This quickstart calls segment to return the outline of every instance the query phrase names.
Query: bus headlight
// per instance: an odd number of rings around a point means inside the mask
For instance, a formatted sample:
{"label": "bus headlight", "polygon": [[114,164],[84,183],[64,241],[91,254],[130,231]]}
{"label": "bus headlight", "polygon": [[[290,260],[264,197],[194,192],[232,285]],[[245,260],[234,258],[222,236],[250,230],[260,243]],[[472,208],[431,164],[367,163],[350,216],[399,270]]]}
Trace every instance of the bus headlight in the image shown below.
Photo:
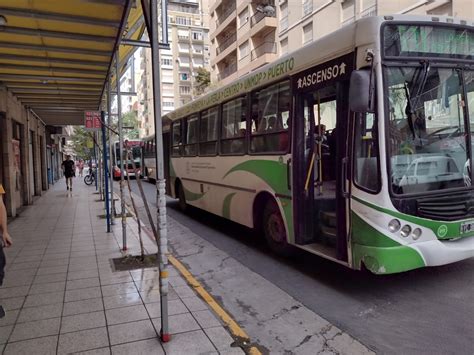
{"label": "bus headlight", "polygon": [[400,233],[402,237],[406,238],[407,237],[410,235],[411,231],[411,227],[408,225],[404,225],[401,229]]}
{"label": "bus headlight", "polygon": [[401,226],[400,221],[396,219],[392,219],[389,223],[388,225],[388,229],[393,233],[397,232],[399,230]]}
{"label": "bus headlight", "polygon": [[422,230],[419,228],[415,228],[411,234],[412,239],[414,240],[418,240],[420,237],[422,233]]}

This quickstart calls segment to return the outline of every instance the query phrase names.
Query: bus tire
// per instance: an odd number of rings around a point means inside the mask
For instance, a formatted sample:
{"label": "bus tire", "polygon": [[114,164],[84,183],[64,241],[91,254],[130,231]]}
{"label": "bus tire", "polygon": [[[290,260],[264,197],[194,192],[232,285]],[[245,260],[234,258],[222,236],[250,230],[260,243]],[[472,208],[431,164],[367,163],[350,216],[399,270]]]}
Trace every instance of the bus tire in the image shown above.
{"label": "bus tire", "polygon": [[187,204],[185,194],[184,189],[181,183],[179,181],[177,184],[177,195],[179,202],[179,207],[182,212],[186,212],[187,208]]}
{"label": "bus tire", "polygon": [[276,203],[273,199],[269,199],[266,204],[263,213],[263,223],[262,227],[266,241],[271,250],[275,253],[282,256],[288,257],[293,255],[295,250],[292,246],[288,244],[286,231],[283,219]]}

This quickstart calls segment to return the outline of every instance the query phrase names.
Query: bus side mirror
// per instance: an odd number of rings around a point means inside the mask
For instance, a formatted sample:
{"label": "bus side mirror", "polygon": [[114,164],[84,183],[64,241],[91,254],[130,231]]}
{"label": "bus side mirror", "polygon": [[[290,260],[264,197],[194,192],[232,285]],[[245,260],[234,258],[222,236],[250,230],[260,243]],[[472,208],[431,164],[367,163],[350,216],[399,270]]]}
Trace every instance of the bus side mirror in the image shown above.
{"label": "bus side mirror", "polygon": [[373,84],[373,80],[370,69],[363,69],[359,70],[355,70],[351,73],[349,95],[349,102],[350,110],[357,113],[374,113],[374,100],[373,95],[374,91]]}

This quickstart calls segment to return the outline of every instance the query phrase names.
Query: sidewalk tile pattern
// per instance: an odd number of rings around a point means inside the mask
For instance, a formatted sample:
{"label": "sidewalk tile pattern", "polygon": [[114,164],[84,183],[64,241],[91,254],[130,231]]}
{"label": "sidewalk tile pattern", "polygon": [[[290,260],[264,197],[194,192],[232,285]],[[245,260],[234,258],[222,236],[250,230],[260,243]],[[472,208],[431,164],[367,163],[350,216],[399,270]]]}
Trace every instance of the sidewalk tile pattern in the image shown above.
{"label": "sidewalk tile pattern", "polygon": [[[120,220],[113,226],[112,233],[106,233],[105,220],[98,218],[103,212],[103,206],[93,188],[77,183],[72,193],[65,191],[63,183],[57,183],[32,206],[27,207],[9,226],[15,244],[6,251],[7,258],[6,277],[0,291],[0,304],[6,309],[6,317],[0,320],[0,346],[5,354],[133,354],[225,354],[230,353],[243,354],[242,349],[230,347],[234,341],[218,319],[188,285],[175,269],[170,266],[169,311],[169,321],[172,340],[168,343],[161,343],[159,336],[161,325],[161,307],[157,268],[116,272],[112,269],[110,259],[122,256],[121,248],[122,238]],[[129,218],[127,222],[128,246],[130,254],[139,254],[139,245],[136,222]],[[155,243],[144,234],[144,245],[147,253],[157,252]]]}

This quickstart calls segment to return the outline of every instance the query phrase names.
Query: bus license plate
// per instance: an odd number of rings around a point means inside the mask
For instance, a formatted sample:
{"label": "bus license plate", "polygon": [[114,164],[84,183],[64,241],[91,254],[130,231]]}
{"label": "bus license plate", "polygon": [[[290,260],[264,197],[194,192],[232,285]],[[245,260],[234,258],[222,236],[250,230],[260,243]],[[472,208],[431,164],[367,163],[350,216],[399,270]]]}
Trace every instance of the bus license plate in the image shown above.
{"label": "bus license plate", "polygon": [[468,221],[470,222],[465,222],[461,224],[460,229],[461,234],[469,233],[470,232],[474,231],[474,221]]}

